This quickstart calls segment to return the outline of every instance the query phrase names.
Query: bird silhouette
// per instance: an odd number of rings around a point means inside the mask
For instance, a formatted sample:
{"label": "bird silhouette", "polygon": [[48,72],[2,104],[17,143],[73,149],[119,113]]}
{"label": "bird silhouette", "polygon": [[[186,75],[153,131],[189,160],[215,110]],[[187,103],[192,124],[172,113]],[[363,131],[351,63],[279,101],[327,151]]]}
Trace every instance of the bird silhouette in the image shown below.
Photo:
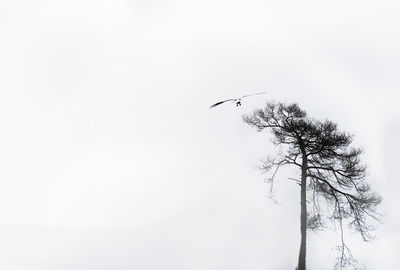
{"label": "bird silhouette", "polygon": [[264,94],[267,92],[258,92],[260,93],[248,94],[250,95],[245,95],[239,98],[234,98],[221,101],[214,104],[209,107],[211,109],[222,104],[227,102],[234,103],[237,107],[241,106],[242,102],[242,99],[247,97],[257,95]]}

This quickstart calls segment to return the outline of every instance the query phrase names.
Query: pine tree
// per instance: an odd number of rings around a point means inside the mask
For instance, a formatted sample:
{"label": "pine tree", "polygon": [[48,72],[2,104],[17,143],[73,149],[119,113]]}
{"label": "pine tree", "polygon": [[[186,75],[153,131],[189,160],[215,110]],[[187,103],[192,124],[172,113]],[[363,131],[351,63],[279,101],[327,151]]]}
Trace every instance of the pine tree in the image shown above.
{"label": "pine tree", "polygon": [[[361,149],[351,147],[353,138],[350,134],[339,131],[336,124],[327,120],[321,121],[310,118],[297,104],[268,103],[264,109],[256,109],[252,115],[243,115],[243,121],[259,131],[268,130],[272,133],[272,142],[276,145],[284,145],[283,150],[274,157],[268,157],[261,166],[262,170],[272,172],[270,180],[272,185],[276,174],[280,167],[287,165],[295,166],[299,168],[301,176],[297,181],[300,187],[300,202],[301,206],[300,223],[301,239],[297,270],[306,270],[306,241],[307,229],[315,230],[322,227],[328,218],[339,225],[341,236],[341,242],[338,247],[340,252],[336,268],[342,269],[357,263],[345,243],[343,236],[344,221],[348,222],[349,227],[360,233],[363,240],[368,241],[372,239],[370,221],[380,221],[380,215],[377,211],[377,207],[381,201],[381,197],[371,190],[370,186],[366,181],[366,166],[362,165],[360,159]],[[312,212],[307,213],[307,200],[311,203]],[[321,205],[329,206],[325,214],[322,210]]]}

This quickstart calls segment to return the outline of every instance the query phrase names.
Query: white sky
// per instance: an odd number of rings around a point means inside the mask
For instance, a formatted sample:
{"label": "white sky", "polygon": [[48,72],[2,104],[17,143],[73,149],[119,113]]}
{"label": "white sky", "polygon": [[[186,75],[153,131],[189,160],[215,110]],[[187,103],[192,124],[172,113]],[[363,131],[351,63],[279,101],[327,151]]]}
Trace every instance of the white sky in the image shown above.
{"label": "white sky", "polygon": [[[356,135],[356,145],[365,148],[364,160],[369,164],[371,185],[385,198],[381,210],[387,215],[374,243],[362,244],[360,238],[348,235],[349,246],[368,269],[397,269],[400,246],[400,215],[397,210],[399,182],[396,169],[400,147],[399,71],[400,67],[400,3],[396,1],[140,1],[117,0],[111,1],[78,0],[62,1],[1,1],[0,6],[0,126],[0,269],[175,269],[294,269],[297,262],[299,243],[299,195],[296,185],[286,179],[295,170],[287,169],[278,176],[275,195],[281,204],[275,205],[267,199],[268,187],[255,167],[261,158],[275,151],[265,133],[259,133],[242,123],[241,115],[263,105],[268,100],[296,102],[314,118],[334,120],[343,129]],[[308,237],[308,264],[311,269],[331,269],[335,254],[333,249],[339,240],[337,232],[325,231]],[[269,93],[247,99],[241,108],[225,105],[209,111],[207,107],[216,101],[260,91]]]}

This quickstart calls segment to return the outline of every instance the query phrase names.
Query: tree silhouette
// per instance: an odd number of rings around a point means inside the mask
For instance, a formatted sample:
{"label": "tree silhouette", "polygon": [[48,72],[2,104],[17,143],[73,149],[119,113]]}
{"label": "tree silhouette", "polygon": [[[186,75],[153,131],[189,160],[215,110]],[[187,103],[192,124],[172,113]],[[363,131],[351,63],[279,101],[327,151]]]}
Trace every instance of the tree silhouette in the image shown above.
{"label": "tree silhouette", "polygon": [[[301,172],[301,179],[294,179],[300,186],[300,195],[301,207],[300,222],[301,240],[297,270],[306,270],[306,237],[307,229],[315,230],[323,227],[328,218],[339,225],[341,236],[341,242],[338,248],[340,253],[335,269],[342,269],[355,265],[356,261],[345,243],[343,236],[344,221],[348,222],[349,227],[360,233],[363,240],[368,241],[372,239],[370,221],[379,221],[380,214],[376,211],[377,206],[381,201],[381,197],[371,190],[369,184],[365,181],[366,175],[366,167],[360,163],[361,149],[351,147],[352,136],[347,133],[339,131],[336,124],[328,120],[320,121],[308,117],[305,111],[296,104],[270,103],[264,108],[255,110],[253,114],[243,116],[244,122],[254,127],[259,131],[266,129],[270,130],[272,134],[272,142],[276,145],[283,145],[282,150],[274,157],[269,156],[262,164],[261,169],[273,173],[269,179],[272,189],[274,178],[280,167],[286,165],[297,166]],[[307,202],[310,202],[312,212],[307,213]],[[322,212],[321,206],[325,206],[326,212]]]}

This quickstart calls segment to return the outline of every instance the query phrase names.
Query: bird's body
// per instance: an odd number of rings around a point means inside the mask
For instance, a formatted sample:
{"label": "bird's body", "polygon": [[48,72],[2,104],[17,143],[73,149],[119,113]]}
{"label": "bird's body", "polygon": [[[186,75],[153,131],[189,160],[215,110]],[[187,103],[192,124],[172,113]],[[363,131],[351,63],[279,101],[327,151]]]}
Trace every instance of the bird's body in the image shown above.
{"label": "bird's body", "polygon": [[239,98],[229,99],[222,101],[216,103],[210,106],[210,109],[227,102],[234,103],[235,103],[236,107],[238,107],[242,105],[242,99],[246,97],[256,95],[264,94],[267,92],[260,92],[258,93],[251,94],[249,95],[245,95]]}
{"label": "bird's body", "polygon": [[242,99],[240,98],[239,98],[235,100],[235,103],[237,107],[240,106],[241,106]]}

